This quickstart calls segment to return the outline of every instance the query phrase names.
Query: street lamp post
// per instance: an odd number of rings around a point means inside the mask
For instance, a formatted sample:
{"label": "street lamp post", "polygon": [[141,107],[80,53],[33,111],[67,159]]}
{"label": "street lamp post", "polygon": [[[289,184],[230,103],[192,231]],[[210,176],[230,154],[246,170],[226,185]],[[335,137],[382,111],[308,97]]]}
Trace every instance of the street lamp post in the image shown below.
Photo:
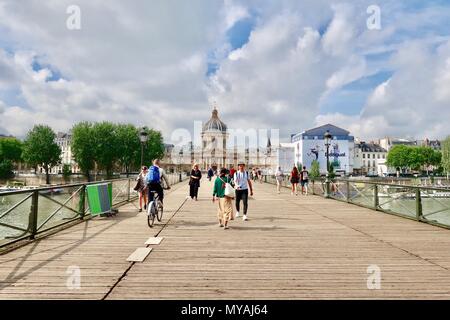
{"label": "street lamp post", "polygon": [[330,196],[330,182],[329,175],[330,171],[329,154],[329,148],[331,144],[332,136],[328,129],[324,135],[324,139],[326,148],[326,156],[327,162],[326,167],[327,165],[326,178],[326,182],[325,180],[326,186],[326,197],[329,198]]}
{"label": "street lamp post", "polygon": [[140,130],[139,134],[139,138],[141,143],[141,154],[140,169],[142,168],[144,159],[143,160],[144,150],[144,146],[145,144],[148,140],[148,136],[147,127],[142,127]]}
{"label": "street lamp post", "polygon": [[179,182],[182,182],[182,165],[183,153],[183,149],[181,149],[179,153],[179,159],[178,163],[179,165]]}

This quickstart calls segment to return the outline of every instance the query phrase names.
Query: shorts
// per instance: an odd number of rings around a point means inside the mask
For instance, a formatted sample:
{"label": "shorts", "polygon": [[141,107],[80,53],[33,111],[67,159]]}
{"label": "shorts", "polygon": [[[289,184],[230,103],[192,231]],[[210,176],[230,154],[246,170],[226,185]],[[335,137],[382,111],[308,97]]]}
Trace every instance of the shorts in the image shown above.
{"label": "shorts", "polygon": [[308,186],[308,184],[309,180],[307,178],[306,180],[302,180],[301,182],[301,186],[304,187],[304,186]]}
{"label": "shorts", "polygon": [[291,178],[290,182],[293,184],[295,183],[296,184],[300,183],[299,182],[299,178]]}

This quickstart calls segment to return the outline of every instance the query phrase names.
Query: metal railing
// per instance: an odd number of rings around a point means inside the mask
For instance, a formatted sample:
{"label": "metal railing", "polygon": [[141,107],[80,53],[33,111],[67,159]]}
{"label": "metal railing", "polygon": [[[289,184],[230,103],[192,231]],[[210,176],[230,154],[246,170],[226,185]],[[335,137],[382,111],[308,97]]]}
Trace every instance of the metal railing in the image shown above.
{"label": "metal railing", "polygon": [[[136,199],[138,195],[133,189],[136,182],[136,177],[120,179],[82,183],[13,191],[0,192],[0,248],[25,239],[33,239],[38,235],[49,231],[53,229],[63,227],[79,220],[81,221],[90,217],[90,213],[86,193],[86,186],[101,183],[112,183],[112,207],[118,207]],[[175,173],[167,174],[170,185],[173,185],[183,181],[189,177],[185,174]]]}
{"label": "metal railing", "polygon": [[[310,180],[308,188],[308,192],[313,195],[316,195],[353,204],[383,212],[450,229],[450,188],[433,187],[429,187],[394,184],[386,182],[344,179],[340,178],[327,181],[325,179],[315,180]],[[273,184],[277,184],[275,176],[265,176],[265,182]],[[287,187],[291,187],[288,177],[284,177],[282,181],[282,186]]]}

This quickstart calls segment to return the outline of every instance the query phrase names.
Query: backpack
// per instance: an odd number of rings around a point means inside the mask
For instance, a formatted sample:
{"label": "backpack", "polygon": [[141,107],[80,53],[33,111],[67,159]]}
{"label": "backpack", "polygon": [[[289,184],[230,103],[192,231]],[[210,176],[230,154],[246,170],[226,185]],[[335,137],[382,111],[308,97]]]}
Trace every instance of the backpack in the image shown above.
{"label": "backpack", "polygon": [[150,184],[160,183],[161,181],[160,172],[159,168],[155,166],[151,166],[148,173],[147,182]]}
{"label": "backpack", "polygon": [[308,180],[308,170],[307,172],[306,170],[302,172],[302,179],[304,180]]}

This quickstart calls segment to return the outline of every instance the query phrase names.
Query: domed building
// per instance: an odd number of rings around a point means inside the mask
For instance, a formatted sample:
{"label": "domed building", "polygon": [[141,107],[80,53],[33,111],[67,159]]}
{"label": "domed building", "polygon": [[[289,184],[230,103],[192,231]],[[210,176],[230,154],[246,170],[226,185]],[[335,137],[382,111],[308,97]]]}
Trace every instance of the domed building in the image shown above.
{"label": "domed building", "polygon": [[218,115],[218,111],[216,107],[214,107],[211,117],[203,126],[201,136],[202,141],[201,162],[201,166],[204,168],[212,167],[215,169],[223,167],[227,165],[226,160],[227,156],[227,142],[228,136],[227,129],[227,125],[221,121]]}

